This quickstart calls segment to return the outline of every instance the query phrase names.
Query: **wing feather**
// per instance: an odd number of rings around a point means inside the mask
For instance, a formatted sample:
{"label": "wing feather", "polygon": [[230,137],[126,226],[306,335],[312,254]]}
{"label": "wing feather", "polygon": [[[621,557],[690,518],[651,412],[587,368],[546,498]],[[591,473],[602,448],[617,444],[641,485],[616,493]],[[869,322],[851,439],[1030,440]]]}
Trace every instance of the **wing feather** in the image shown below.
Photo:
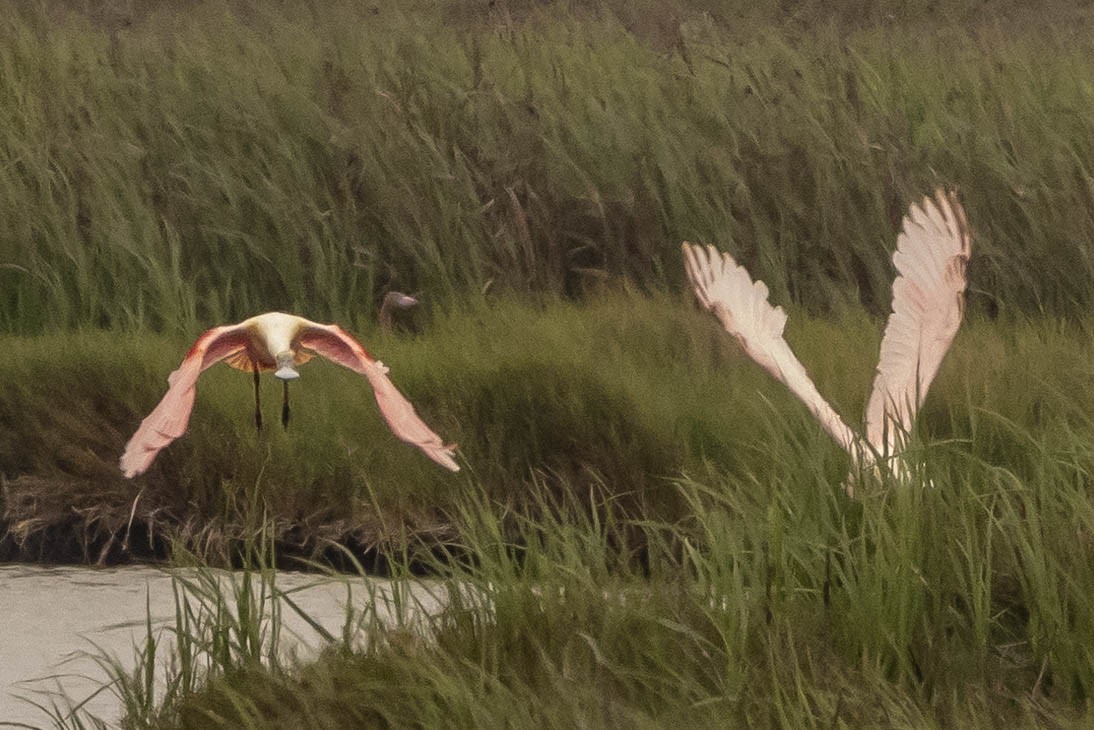
{"label": "wing feather", "polygon": [[336,325],[321,325],[312,323],[299,334],[299,342],[301,346],[367,377],[373,390],[376,401],[381,413],[393,434],[401,440],[415,446],[435,462],[453,471],[459,471],[459,466],[454,459],[454,445],[446,445],[439,436],[428,427],[417,414],[413,406],[398,390],[387,376],[387,368],[370,356],[359,342],[344,330]]}
{"label": "wing feather", "polygon": [[859,439],[823,398],[783,337],[783,331],[787,316],[782,309],[769,303],[767,286],[761,281],[753,281],[747,271],[728,254],[720,252],[712,246],[701,247],[684,242],[682,246],[687,274],[699,302],[719,319],[728,333],[736,337],[748,355],[774,377],[788,387],[809,409],[829,434],[855,458],[860,457]]}
{"label": "wing feather", "polygon": [[150,414],[143,419],[137,430],[127,443],[119,464],[124,476],[131,478],[147,470],[160,450],[185,433],[193,406],[196,393],[196,382],[201,372],[213,364],[246,349],[249,337],[246,331],[236,326],[224,326],[211,329],[200,336],[177,369],[168,376],[169,389]]}
{"label": "wing feather", "polygon": [[966,269],[971,249],[971,241],[965,214],[954,193],[937,190],[934,198],[926,197],[921,205],[913,205],[904,219],[893,260],[899,273],[893,285],[892,310],[882,340],[876,375],[866,412],[867,439],[878,453],[893,455],[899,451],[963,318]]}

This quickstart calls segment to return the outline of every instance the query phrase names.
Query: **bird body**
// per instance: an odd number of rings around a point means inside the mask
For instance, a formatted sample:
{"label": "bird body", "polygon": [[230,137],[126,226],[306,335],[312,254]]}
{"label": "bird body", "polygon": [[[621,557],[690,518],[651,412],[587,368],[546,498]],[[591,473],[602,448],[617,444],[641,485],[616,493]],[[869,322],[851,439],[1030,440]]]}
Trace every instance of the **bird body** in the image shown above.
{"label": "bird body", "polygon": [[906,214],[893,258],[898,274],[893,287],[892,309],[883,337],[872,392],[866,408],[866,439],[853,432],[821,395],[783,337],[786,313],[769,302],[767,286],[755,280],[732,257],[711,247],[682,244],[687,274],[699,302],[719,319],[726,331],[737,338],[749,356],[783,384],[806,405],[826,431],[849,453],[859,469],[901,453],[920,407],[963,318],[963,299],[971,241],[965,214],[954,194],[940,191]]}
{"label": "bird body", "polygon": [[296,343],[298,334],[304,326],[316,324],[303,318],[279,312],[271,312],[248,319],[235,326],[247,335],[247,347],[225,359],[227,364],[237,369],[249,372],[255,371],[262,372],[274,371],[277,378],[284,380],[291,380],[300,377],[295,367],[311,360],[312,354],[304,351]]}
{"label": "bird body", "polygon": [[460,470],[454,459],[454,447],[445,444],[417,415],[413,407],[388,378],[386,366],[371,357],[358,341],[337,325],[316,323],[301,317],[279,312],[272,312],[253,317],[238,324],[211,328],[199,337],[179,366],[168,378],[169,388],[160,403],[142,422],[128,443],[120,460],[120,467],[127,478],[146,471],[159,451],[185,432],[194,403],[198,375],[221,360],[234,368],[254,373],[256,400],[256,425],[261,429],[261,417],[258,407],[258,377],[260,372],[271,371],[285,383],[285,401],[282,417],[284,424],[289,419],[287,382],[299,377],[298,367],[318,354],[365,376],[369,380],[382,415],[392,431],[398,438],[419,448],[431,459],[454,472]]}

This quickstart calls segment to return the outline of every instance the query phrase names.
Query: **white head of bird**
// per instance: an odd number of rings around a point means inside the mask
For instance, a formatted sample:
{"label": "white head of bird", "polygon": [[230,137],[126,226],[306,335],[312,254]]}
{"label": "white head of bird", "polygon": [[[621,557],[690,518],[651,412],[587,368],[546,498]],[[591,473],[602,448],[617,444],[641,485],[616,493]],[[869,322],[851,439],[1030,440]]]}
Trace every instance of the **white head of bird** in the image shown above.
{"label": "white head of bird", "polygon": [[[713,248],[682,243],[688,277],[699,302],[719,319],[726,331],[736,337],[747,354],[801,400],[829,434],[852,456],[853,466],[846,487],[851,494],[855,472],[901,455],[918,411],[963,319],[967,264],[972,245],[965,214],[954,193],[939,190],[905,215],[893,259],[899,274],[893,284],[892,309],[883,335],[873,388],[866,409],[866,439],[851,430],[823,398],[783,337],[786,312],[769,304],[767,286],[755,280],[729,255]],[[897,458],[890,468],[898,477],[907,475],[906,466]]]}
{"label": "white head of bird", "polygon": [[259,394],[259,374],[271,370],[283,383],[282,424],[287,426],[289,418],[288,382],[299,378],[298,367],[318,354],[368,378],[382,416],[396,437],[419,448],[427,457],[453,471],[460,470],[454,459],[454,445],[446,445],[417,415],[413,406],[396,388],[387,376],[388,368],[370,356],[359,342],[337,325],[316,323],[298,316],[277,312],[254,316],[238,324],[214,327],[199,337],[176,370],[168,378],[169,388],[159,403],[142,422],[127,444],[119,465],[127,478],[145,472],[161,450],[185,432],[194,403],[198,376],[207,368],[222,361],[234,368],[253,373],[255,401],[255,425],[261,430],[262,422]]}
{"label": "white head of bird", "polygon": [[393,328],[392,309],[404,310],[412,308],[418,304],[419,300],[414,297],[410,296],[398,291],[388,291],[383,299],[379,315],[379,321],[381,329],[386,332],[391,332]]}

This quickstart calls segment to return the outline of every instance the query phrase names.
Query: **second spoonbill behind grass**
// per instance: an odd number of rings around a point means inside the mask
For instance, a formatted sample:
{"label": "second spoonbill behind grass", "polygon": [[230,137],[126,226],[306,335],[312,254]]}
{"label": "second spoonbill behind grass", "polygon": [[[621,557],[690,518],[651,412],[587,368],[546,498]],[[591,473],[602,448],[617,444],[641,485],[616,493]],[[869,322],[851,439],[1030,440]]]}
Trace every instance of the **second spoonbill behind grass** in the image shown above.
{"label": "second spoonbill behind grass", "polygon": [[[966,268],[972,246],[965,214],[954,193],[940,190],[917,206],[913,205],[904,219],[893,260],[899,274],[893,285],[892,311],[883,335],[873,388],[866,409],[866,441],[849,428],[819,392],[783,337],[787,313],[769,303],[766,284],[754,280],[729,254],[686,243],[682,244],[687,273],[699,302],[716,316],[727,331],[738,339],[748,355],[801,399],[828,433],[850,454],[858,469],[901,454],[919,409],[963,318]],[[901,461],[891,467],[899,475],[906,474]]]}
{"label": "second spoonbill behind grass", "polygon": [[379,321],[380,329],[385,332],[393,332],[393,310],[406,310],[415,307],[420,302],[414,297],[410,296],[398,291],[388,291],[383,299],[379,315]]}
{"label": "second spoonbill behind grass", "polygon": [[195,400],[197,379],[202,371],[220,361],[254,375],[256,428],[262,426],[258,387],[260,371],[272,371],[284,384],[282,421],[286,426],[289,418],[288,382],[299,377],[298,366],[319,355],[363,375],[368,379],[383,417],[396,437],[418,448],[433,461],[453,471],[460,470],[454,459],[454,446],[448,445],[421,420],[413,406],[396,388],[387,375],[388,368],[370,356],[359,342],[337,325],[316,323],[301,317],[279,312],[272,312],[253,317],[238,324],[215,327],[199,337],[179,366],[168,378],[169,390],[152,412],[144,419],[126,446],[120,461],[121,471],[130,478],[146,471],[160,450],[185,433]]}

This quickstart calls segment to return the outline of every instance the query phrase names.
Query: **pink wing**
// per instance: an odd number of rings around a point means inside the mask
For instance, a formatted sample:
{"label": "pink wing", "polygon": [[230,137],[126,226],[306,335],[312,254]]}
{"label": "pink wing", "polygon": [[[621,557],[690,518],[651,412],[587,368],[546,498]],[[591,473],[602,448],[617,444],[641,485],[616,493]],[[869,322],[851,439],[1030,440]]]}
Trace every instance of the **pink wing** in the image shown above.
{"label": "pink wing", "polygon": [[154,410],[145,418],[127,444],[119,464],[125,477],[131,478],[147,470],[160,450],[182,435],[186,430],[196,394],[196,382],[201,372],[213,364],[245,349],[249,341],[249,333],[235,325],[212,328],[199,337],[178,368],[168,376],[169,389]]}
{"label": "pink wing", "polygon": [[965,214],[954,193],[940,190],[917,206],[913,205],[904,219],[893,260],[899,274],[893,285],[892,311],[883,336],[875,381],[866,412],[867,439],[878,453],[890,455],[899,452],[941,363],[953,340],[963,317],[963,296],[966,286],[966,267],[970,254],[971,242]]}
{"label": "pink wing", "polygon": [[781,307],[770,305],[767,286],[761,281],[753,281],[750,274],[727,253],[720,252],[712,246],[703,247],[685,242],[682,246],[685,260],[685,268],[694,292],[701,305],[715,315],[728,333],[734,335],[751,358],[783,384],[806,405],[827,432],[853,457],[859,458],[863,450],[858,438],[819,393],[804,367],[796,357],[782,335],[787,316]]}
{"label": "pink wing", "polygon": [[424,454],[437,463],[453,471],[459,471],[459,467],[453,458],[455,445],[445,445],[439,436],[428,427],[416,413],[414,407],[396,388],[386,374],[388,369],[368,355],[360,343],[344,330],[336,325],[319,325],[313,323],[303,330],[299,337],[299,346],[312,350],[318,354],[367,377],[373,389],[378,406],[389,427],[396,437],[421,449]]}

